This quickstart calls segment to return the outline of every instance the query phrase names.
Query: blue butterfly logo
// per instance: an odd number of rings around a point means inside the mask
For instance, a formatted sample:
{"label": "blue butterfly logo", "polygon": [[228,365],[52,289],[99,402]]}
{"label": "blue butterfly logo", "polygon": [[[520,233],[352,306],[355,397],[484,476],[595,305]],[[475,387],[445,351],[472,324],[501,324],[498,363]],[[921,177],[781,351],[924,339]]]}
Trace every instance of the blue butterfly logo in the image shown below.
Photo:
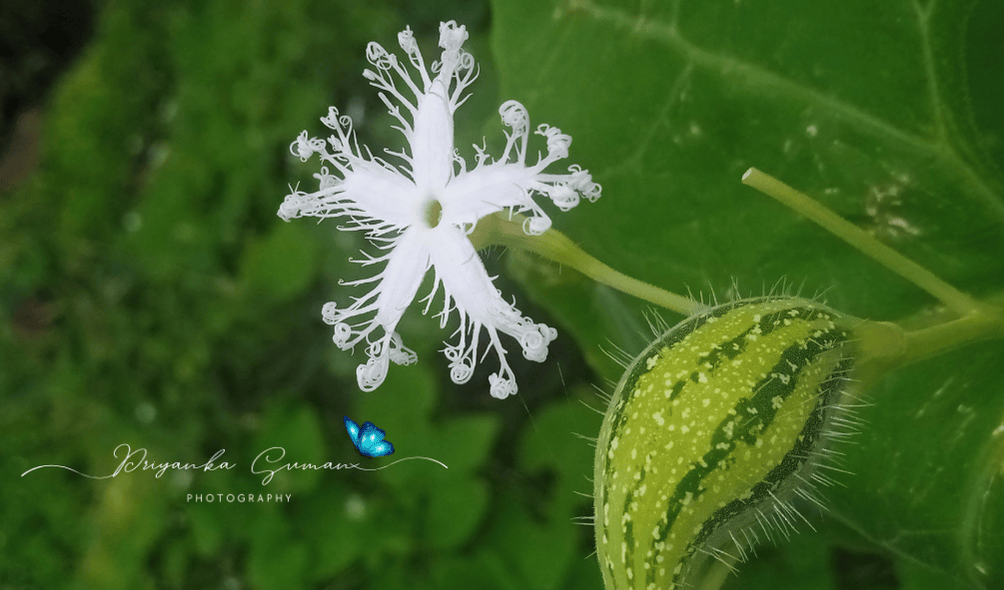
{"label": "blue butterfly logo", "polygon": [[351,439],[360,454],[374,458],[388,455],[394,453],[394,446],[389,442],[384,440],[386,432],[376,426],[371,422],[365,422],[361,427],[345,415],[344,420],[346,428]]}

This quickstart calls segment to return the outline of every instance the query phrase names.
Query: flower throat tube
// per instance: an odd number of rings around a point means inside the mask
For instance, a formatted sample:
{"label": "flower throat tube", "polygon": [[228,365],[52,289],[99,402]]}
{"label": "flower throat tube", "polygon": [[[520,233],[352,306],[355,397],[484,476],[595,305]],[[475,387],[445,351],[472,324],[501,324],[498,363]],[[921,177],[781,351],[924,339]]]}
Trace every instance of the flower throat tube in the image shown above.
{"label": "flower throat tube", "polygon": [[359,261],[364,266],[383,264],[382,271],[369,278],[344,284],[349,286],[372,285],[368,292],[344,307],[330,301],[322,309],[323,320],[334,327],[334,343],[344,351],[363,344],[369,359],[356,370],[359,388],[369,392],[384,382],[390,362],[406,365],[416,361],[416,354],[405,346],[396,328],[406,308],[412,303],[427,271],[433,269],[435,282],[431,292],[423,300],[427,313],[442,288],[442,309],[437,315],[444,330],[454,312],[461,318],[452,342],[443,348],[454,383],[468,382],[477,363],[482,336],[487,332],[488,346],[498,356],[499,370],[488,378],[492,397],[504,398],[518,391],[500,334],[516,339],[527,359],[543,363],[557,330],[526,317],[496,289],[469,238],[481,219],[504,210],[511,217],[523,212],[522,230],[529,237],[547,232],[552,222],[534,198],[546,197],[564,212],[576,206],[582,197],[595,202],[601,190],[586,170],[571,165],[564,173],[547,173],[546,168],[567,157],[571,139],[557,128],[541,125],[534,132],[546,139],[547,153],[527,164],[527,145],[530,126],[527,111],[518,101],[506,101],[498,110],[507,129],[505,153],[496,160],[478,147],[473,168],[454,150],[454,114],[469,95],[464,92],[479,74],[473,56],[462,49],[467,30],[452,21],[440,24],[441,58],[427,67],[410,28],[397,36],[407,64],[375,42],[368,45],[367,58],[373,68],[364,72],[404,134],[409,147],[403,152],[385,151],[395,164],[358,145],[350,119],[332,107],[321,121],[334,133],[326,139],[310,137],[305,130],[290,147],[293,154],[305,162],[316,153],[322,161],[317,192],[294,191],[286,197],[277,214],[286,221],[298,217],[343,218],[339,229],[360,231],[382,254]]}

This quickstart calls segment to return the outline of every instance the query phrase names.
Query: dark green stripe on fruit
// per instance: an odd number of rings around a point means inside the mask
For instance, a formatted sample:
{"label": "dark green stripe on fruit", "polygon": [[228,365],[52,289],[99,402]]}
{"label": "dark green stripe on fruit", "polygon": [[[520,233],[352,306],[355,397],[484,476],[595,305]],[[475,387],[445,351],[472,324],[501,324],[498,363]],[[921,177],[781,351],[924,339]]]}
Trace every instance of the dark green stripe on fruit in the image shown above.
{"label": "dark green stripe on fruit", "polygon": [[[704,523],[701,531],[691,540],[686,552],[690,556],[719,528],[745,509],[756,506],[770,499],[770,494],[775,491],[802,467],[818,441],[824,421],[824,412],[830,405],[834,396],[839,395],[841,382],[830,378],[832,372],[825,377],[823,382],[814,381],[818,394],[815,406],[804,426],[788,452],[762,479],[751,487],[749,497],[742,499],[737,498],[711,515]],[[771,387],[779,382],[758,383],[759,392],[750,400],[737,406],[739,413],[746,407],[755,407],[762,422],[746,426],[738,438],[749,444],[754,444],[759,433],[766,434],[774,420],[777,408],[769,401],[776,395],[786,400],[798,385],[801,377],[799,373],[816,355],[832,350],[847,339],[847,334],[842,330],[831,330],[808,342],[805,349],[798,344],[786,350],[782,359],[774,368],[778,369],[789,361],[799,364],[799,369],[795,373],[787,386]],[[727,459],[726,454],[716,449],[705,455],[704,460],[709,465],[708,469],[694,469],[685,478],[693,477],[690,490],[696,498],[704,492],[699,489],[701,480],[711,474],[715,470],[710,468],[713,461]],[[724,441],[723,423],[716,432],[715,441]],[[685,482],[681,482],[675,499],[684,493]],[[842,374],[847,371],[840,364],[833,372]],[[679,506],[670,519],[675,520]],[[667,521],[666,531],[672,524]],[[680,575],[673,582],[680,582]]]}
{"label": "dark green stripe on fruit", "polygon": [[764,499],[795,472],[799,470],[818,448],[824,426],[836,408],[836,401],[842,393],[844,382],[840,377],[846,376],[852,362],[846,359],[837,366],[833,373],[839,378],[832,378],[821,384],[819,398],[811,415],[794,446],[781,463],[774,467],[763,480],[755,485],[750,499],[744,500],[736,499],[715,513],[705,524],[705,529],[692,541],[696,544],[702,543],[719,528],[737,514],[756,504],[754,498]]}
{"label": "dark green stripe on fruit", "polygon": [[[712,309],[706,313],[684,321],[665,333],[660,340],[647,348],[638,358],[643,359],[650,355],[653,349],[658,350],[664,347],[672,347],[708,322],[724,315],[736,307],[742,305],[742,301]],[[613,432],[619,431],[627,417],[621,410],[629,403],[631,396],[631,389],[639,377],[647,371],[644,363],[639,363],[637,359],[628,369],[627,383],[630,384],[625,388],[629,394],[613,400],[612,407],[615,403],[618,407],[614,408],[615,423],[613,427]],[[683,383],[678,386],[682,391]]]}
{"label": "dark green stripe on fruit", "polygon": [[[730,416],[720,422],[713,435],[711,448],[703,457],[703,466],[697,464],[683,477],[670,501],[660,532],[660,538],[665,538],[674,524],[686,498],[692,502],[700,498],[707,489],[703,484],[705,479],[723,468],[727,469],[727,460],[735,448],[734,440],[740,440],[752,446],[769,429],[775,418],[778,407],[773,399],[787,400],[800,382],[799,373],[815,356],[824,351],[830,350],[845,337],[842,331],[834,330],[822,335],[819,339],[807,342],[805,348],[797,344],[785,350],[780,361],[773,368],[772,373],[791,370],[793,374],[787,383],[769,376],[757,383],[753,397],[741,400],[734,408],[739,417],[749,415],[751,407],[756,410],[755,416],[736,428],[734,418]],[[756,497],[756,485],[752,486],[753,495],[748,499],[751,504],[759,503],[767,494],[766,488],[773,489],[778,482],[765,479],[761,483],[765,483],[765,488],[760,490],[762,496]],[[790,464],[791,451],[767,474],[790,476],[791,468],[778,470],[782,465]],[[687,552],[692,554],[696,546],[702,541],[695,538]],[[791,369],[788,363],[796,364],[798,369]]]}
{"label": "dark green stripe on fruit", "polygon": [[763,497],[798,470],[815,445],[823,422],[815,410],[830,403],[827,384],[837,387],[832,375],[837,372],[846,333],[834,325],[832,312],[809,302],[787,298],[755,300],[722,306],[676,326],[638,357],[617,390],[601,431],[596,466],[597,545],[606,579],[621,587],[670,586],[681,579],[674,570],[696,551],[697,544],[714,534],[718,526]]}
{"label": "dark green stripe on fruit", "polygon": [[[830,317],[825,311],[814,307],[785,309],[766,315],[736,336],[722,343],[714,343],[703,359],[701,365],[689,374],[688,379],[695,383],[700,381],[702,372],[709,379],[723,362],[734,360],[745,351],[750,341],[748,336],[755,331],[762,337],[769,336],[777,327],[784,327],[784,320],[794,321],[799,320],[808,322],[817,319]],[[666,334],[654,347],[664,357],[674,353],[674,348],[678,345],[689,335],[697,332],[709,322],[715,320],[740,307],[753,303],[762,303],[763,299],[751,302],[739,302],[714,309],[712,313],[696,318],[678,326]],[[626,381],[623,389],[627,393],[619,405],[618,414],[611,430],[611,440],[618,438],[629,413],[620,411],[629,404],[635,395],[641,393],[634,387],[640,377],[648,372],[645,363],[636,363],[630,377]],[[667,401],[671,402],[679,396],[686,384],[683,379],[672,385]],[[644,352],[639,358],[647,357]]]}

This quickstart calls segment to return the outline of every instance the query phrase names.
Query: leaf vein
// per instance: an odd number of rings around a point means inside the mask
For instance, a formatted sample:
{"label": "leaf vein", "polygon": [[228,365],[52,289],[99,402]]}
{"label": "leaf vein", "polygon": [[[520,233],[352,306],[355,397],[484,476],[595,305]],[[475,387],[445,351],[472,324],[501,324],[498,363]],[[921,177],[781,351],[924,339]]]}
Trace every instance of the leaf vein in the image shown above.
{"label": "leaf vein", "polygon": [[[894,141],[915,152],[933,157],[955,172],[977,201],[997,217],[998,223],[1004,224],[1004,198],[961,157],[940,130],[935,138],[927,138],[901,130],[887,121],[846,102],[794,81],[757,65],[699,47],[682,36],[675,24],[667,24],[647,18],[643,15],[633,16],[622,9],[599,6],[591,0],[571,0],[575,10],[599,22],[604,22],[638,37],[657,41],[681,55],[695,65],[734,79],[751,89],[769,90],[794,97],[828,110],[836,116],[876,135]],[[933,77],[933,54],[928,78]],[[935,97],[936,112],[941,112],[941,106]],[[933,91],[937,91],[936,82],[932,81]],[[924,15],[918,4],[918,15]],[[930,48],[929,43],[925,40],[925,47]]]}

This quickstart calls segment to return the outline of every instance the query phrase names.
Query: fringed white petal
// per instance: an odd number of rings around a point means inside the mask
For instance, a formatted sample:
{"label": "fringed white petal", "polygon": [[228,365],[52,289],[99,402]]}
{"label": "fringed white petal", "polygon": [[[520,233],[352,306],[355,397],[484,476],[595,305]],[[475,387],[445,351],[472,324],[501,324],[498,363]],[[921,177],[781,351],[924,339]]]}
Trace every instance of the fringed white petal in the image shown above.
{"label": "fringed white petal", "polygon": [[540,124],[535,133],[546,138],[548,151],[533,165],[526,165],[526,147],[529,134],[529,118],[525,107],[517,101],[506,101],[499,110],[502,121],[510,130],[506,133],[507,143],[502,159],[494,161],[480,150],[476,167],[471,171],[464,170],[454,178],[444,190],[441,199],[443,210],[443,220],[450,223],[473,225],[477,219],[504,209],[527,215],[523,230],[532,235],[539,235],[551,227],[551,219],[534,199],[535,195],[548,197],[560,210],[566,211],[577,205],[582,197],[594,202],[600,195],[600,186],[592,182],[589,173],[575,166],[569,168],[569,174],[547,174],[543,172],[551,164],[567,157],[572,138],[554,127]]}
{"label": "fringed white petal", "polygon": [[368,362],[356,368],[359,387],[365,391],[373,390],[383,382],[390,361],[400,364],[412,364],[416,358],[415,353],[404,346],[395,330],[404,312],[413,300],[430,263],[428,250],[424,245],[429,230],[417,226],[407,230],[392,242],[390,254],[376,261],[386,260],[386,266],[377,276],[376,286],[367,294],[354,300],[350,306],[341,309],[333,302],[327,303],[322,309],[323,320],[334,327],[333,342],[344,351],[362,342],[367,342]]}
{"label": "fringed white petal", "polygon": [[518,212],[523,211],[532,199],[526,188],[531,178],[525,167],[517,164],[496,163],[477,167],[471,171],[458,174],[444,189],[440,198],[443,208],[443,222],[459,225],[476,223],[478,219],[502,210],[508,208]]}
{"label": "fringed white petal", "polygon": [[[440,24],[440,58],[427,66],[411,30],[406,28],[397,38],[406,60],[371,42],[365,53],[372,68],[363,71],[408,141],[407,151],[388,153],[404,163],[396,167],[359,146],[350,118],[331,108],[321,122],[333,132],[326,140],[303,133],[289,146],[292,155],[305,161],[316,154],[322,162],[316,192],[292,189],[277,214],[286,221],[298,217],[339,218],[339,229],[362,231],[386,253],[359,261],[364,266],[384,264],[382,272],[345,286],[371,286],[371,290],[342,309],[331,301],[322,310],[323,319],[333,327],[333,342],[343,350],[364,344],[368,360],[356,368],[360,389],[373,390],[385,380],[390,363],[409,364],[416,361],[415,353],[404,346],[396,328],[406,308],[411,304],[427,270],[434,267],[435,283],[428,304],[439,294],[445,303],[439,317],[445,329],[455,311],[460,323],[454,334],[456,341],[444,348],[453,381],[460,384],[471,378],[478,360],[494,350],[500,369],[489,377],[490,394],[501,399],[518,391],[502,340],[503,334],[519,342],[525,358],[542,363],[557,331],[526,318],[498,292],[465,233],[483,217],[504,209],[529,215],[524,230],[531,235],[545,232],[552,222],[534,198],[545,196],[563,211],[576,206],[581,199],[595,200],[601,193],[587,171],[571,166],[566,173],[546,173],[547,167],[567,157],[571,138],[557,129],[542,124],[534,132],[546,140],[547,152],[528,165],[529,116],[523,104],[509,100],[498,109],[506,130],[506,148],[498,160],[479,148],[473,170],[454,151],[454,113],[466,99],[465,90],[477,78],[478,69],[473,57],[462,48],[468,37],[466,29],[452,21]],[[481,354],[481,338],[486,333],[486,351]]]}
{"label": "fringed white petal", "polygon": [[498,334],[503,333],[519,342],[525,358],[538,362],[546,360],[548,345],[558,335],[554,329],[524,317],[514,305],[506,301],[498,291],[463,231],[456,227],[441,225],[435,231],[437,238],[430,243],[430,261],[435,271],[437,287],[442,287],[445,304],[440,321],[445,325],[455,309],[461,323],[454,333],[459,341],[443,349],[451,366],[451,377],[458,383],[465,382],[473,372],[479,353],[479,341],[483,329],[488,335],[488,350],[495,350],[501,369],[490,378],[491,394],[496,397],[504,397],[516,393],[517,389],[512,371],[506,359],[506,350]]}
{"label": "fringed white petal", "polygon": [[412,181],[398,172],[368,161],[360,161],[355,164],[344,179],[334,178],[327,174],[327,168],[322,168],[321,183],[322,189],[316,192],[294,191],[286,197],[278,213],[285,220],[301,217],[334,218],[346,217],[350,220],[342,229],[367,231],[372,235],[382,235],[392,230],[402,230],[422,219],[423,210],[417,189]]}
{"label": "fringed white petal", "polygon": [[453,135],[453,116],[445,96],[448,91],[438,76],[429,91],[419,100],[419,106],[415,119],[414,132],[411,138],[411,148],[414,182],[421,192],[431,195],[435,195],[442,191],[449,181],[453,171],[454,152]]}

